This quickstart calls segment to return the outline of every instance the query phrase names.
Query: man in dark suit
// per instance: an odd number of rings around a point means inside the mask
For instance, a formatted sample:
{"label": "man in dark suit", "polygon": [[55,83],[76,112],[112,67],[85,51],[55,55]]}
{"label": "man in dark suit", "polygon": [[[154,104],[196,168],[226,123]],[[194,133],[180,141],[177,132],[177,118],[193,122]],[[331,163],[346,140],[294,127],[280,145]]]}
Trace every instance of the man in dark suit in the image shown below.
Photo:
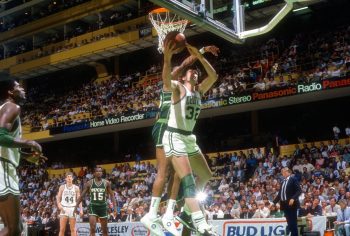
{"label": "man in dark suit", "polygon": [[276,205],[276,203],[280,202],[281,210],[283,210],[288,224],[287,229],[291,234],[291,236],[298,236],[297,217],[297,211],[300,205],[299,201],[299,197],[302,191],[299,183],[291,174],[291,170],[286,167],[281,170],[281,173],[284,178],[284,180],[277,196],[273,201]]}
{"label": "man in dark suit", "polygon": [[241,208],[240,219],[251,219],[254,214],[254,212],[249,211],[248,207],[246,206],[244,206]]}

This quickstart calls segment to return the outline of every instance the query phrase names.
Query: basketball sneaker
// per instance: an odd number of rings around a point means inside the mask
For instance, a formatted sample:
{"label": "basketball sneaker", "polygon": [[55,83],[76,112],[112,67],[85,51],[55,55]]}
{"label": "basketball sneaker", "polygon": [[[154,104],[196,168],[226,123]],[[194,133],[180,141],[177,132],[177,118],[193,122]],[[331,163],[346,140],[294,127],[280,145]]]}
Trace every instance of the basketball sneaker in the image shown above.
{"label": "basketball sneaker", "polygon": [[181,215],[176,216],[176,220],[177,220],[187,228],[192,231],[195,232],[196,230],[193,224],[192,220],[191,215],[186,212],[187,211],[183,211],[179,214]]}
{"label": "basketball sneaker", "polygon": [[193,224],[196,230],[196,234],[198,235],[205,236],[215,236],[218,234],[213,230],[213,226],[207,223],[203,214],[201,211],[199,211],[197,212],[191,213],[191,216]]}
{"label": "basketball sneaker", "polygon": [[163,231],[162,227],[160,223],[160,218],[156,217],[153,217],[148,214],[150,213],[148,213],[140,219],[141,222],[146,228],[150,230],[150,235],[153,236],[165,236],[164,232]]}
{"label": "basketball sneaker", "polygon": [[213,226],[206,223],[204,224],[202,223],[197,226],[197,230],[196,235],[201,236],[218,236],[218,234],[214,231]]}
{"label": "basketball sneaker", "polygon": [[162,224],[165,229],[174,236],[181,236],[181,234],[177,229],[174,222],[174,217],[170,217],[165,215],[162,218]]}

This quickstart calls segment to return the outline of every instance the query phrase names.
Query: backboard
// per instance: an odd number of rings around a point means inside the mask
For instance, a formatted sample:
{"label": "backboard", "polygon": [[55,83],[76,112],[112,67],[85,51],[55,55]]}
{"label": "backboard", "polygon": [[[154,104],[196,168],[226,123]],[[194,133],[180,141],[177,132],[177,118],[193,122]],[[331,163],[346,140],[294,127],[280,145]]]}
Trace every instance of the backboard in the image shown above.
{"label": "backboard", "polygon": [[[232,43],[239,44],[243,43],[246,38],[252,37],[266,33],[273,29],[293,8],[297,8],[307,4],[318,0],[149,0],[152,2],[162,7],[166,8],[196,25],[221,37]],[[265,5],[279,4],[280,8],[274,14],[269,22],[265,25],[249,30],[245,30],[245,10],[249,7],[255,7],[260,4]]]}

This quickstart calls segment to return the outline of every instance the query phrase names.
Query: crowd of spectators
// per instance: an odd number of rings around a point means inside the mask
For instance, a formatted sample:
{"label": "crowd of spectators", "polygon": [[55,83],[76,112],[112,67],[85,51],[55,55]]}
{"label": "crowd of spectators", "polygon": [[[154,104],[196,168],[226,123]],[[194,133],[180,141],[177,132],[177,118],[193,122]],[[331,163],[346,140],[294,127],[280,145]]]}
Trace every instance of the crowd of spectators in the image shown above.
{"label": "crowd of spectators", "polygon": [[[210,91],[209,98],[213,98],[232,95],[249,90],[256,91],[264,91],[297,84],[298,83],[306,83],[319,82],[325,79],[337,78],[349,75],[350,67],[350,26],[343,26],[335,30],[327,32],[321,32],[317,31],[310,34],[297,34],[286,47],[282,47],[282,41],[273,38],[260,46],[260,51],[255,51],[255,57],[249,57],[246,64],[237,63],[240,52],[233,52],[227,57],[220,60],[220,66],[223,72],[222,77],[218,86]],[[223,50],[228,52],[231,50]]]}
{"label": "crowd of spectators", "polygon": [[[114,76],[109,79],[99,83],[91,82],[85,84],[77,90],[70,90],[63,94],[50,93],[50,89],[43,93],[43,90],[31,89],[28,91],[29,99],[25,106],[23,123],[31,125],[36,130],[45,130],[49,128],[98,119],[121,115],[129,115],[148,111],[157,111],[159,94],[158,84],[151,84],[144,88],[142,86],[136,87],[130,86],[134,81],[138,81],[139,73],[137,73],[119,78],[119,76]],[[77,114],[84,114],[79,118],[73,119]],[[39,101],[45,101],[44,103]]]}
{"label": "crowd of spectators", "polygon": [[[258,148],[237,152],[219,153],[208,160],[214,175],[205,188],[206,198],[203,202],[208,218],[213,219],[279,218],[284,216],[279,205],[272,203],[281,186],[282,176],[280,170],[284,167],[290,167],[301,185],[302,193],[299,198],[301,206],[298,212],[300,217],[326,216],[336,217],[340,199],[350,207],[350,181],[349,177],[350,169],[350,143],[348,137],[342,144],[337,140],[319,142],[317,146],[313,143],[296,144],[293,153],[289,156],[284,156]],[[157,173],[156,168],[148,161],[141,160],[133,163],[117,163],[110,173],[104,172],[104,177],[110,181],[117,204],[117,214],[112,212],[113,205],[109,199],[110,213],[108,222],[136,222],[147,212],[150,202],[152,185]],[[57,220],[58,212],[55,200],[59,185],[65,181],[63,175],[49,177],[45,165],[39,168],[28,165],[22,165],[19,169],[21,194],[20,199],[23,220],[30,226],[36,225],[48,229],[53,226],[57,229],[58,225],[52,223]],[[74,174],[74,181],[81,189],[89,179],[93,178],[92,169],[81,168],[79,172]],[[87,196],[83,202],[84,214],[83,218],[78,218],[78,222],[88,222],[87,208],[89,201]],[[165,213],[165,206],[161,206],[159,214]],[[167,198],[165,189],[163,199]],[[180,213],[177,209],[175,214]]]}
{"label": "crowd of spectators", "polygon": [[[131,30],[150,27],[150,24],[138,24],[130,26],[128,29],[114,29],[110,32],[104,34],[92,36],[90,39],[84,39],[79,42],[74,40],[74,43],[68,44],[64,46],[55,44],[66,41],[67,43],[71,39],[83,34],[95,31],[109,26],[114,25],[131,20],[146,14],[148,9],[150,9],[155,6],[146,4],[146,6],[139,10],[133,8],[122,10],[109,10],[101,12],[96,15],[96,21],[88,23],[81,21],[76,21],[69,24],[66,31],[61,30],[50,34],[34,44],[32,40],[23,42],[23,40],[17,44],[7,48],[4,57],[9,57],[22,54],[23,53],[37,49],[40,51],[30,59],[32,60],[41,57],[67,50],[94,42],[112,37],[115,37]],[[22,63],[29,59],[27,59],[19,57],[18,63]],[[0,22],[0,26],[9,30],[4,22]],[[44,50],[45,46],[53,46],[48,49]],[[86,1],[76,1],[81,3]]]}
{"label": "crowd of spectators", "polygon": [[[56,13],[67,9],[81,4],[91,0],[68,0],[70,1],[62,0],[50,0],[49,2],[48,0],[46,5],[39,8],[37,7],[32,10],[31,8],[27,9],[21,14],[16,16],[11,19],[8,19],[0,24],[0,32],[3,32],[11,30],[17,27],[39,19]],[[21,1],[22,5],[25,2]]]}
{"label": "crowd of spectators", "polygon": [[[318,82],[324,79],[344,76],[350,72],[350,40],[350,27],[341,27],[341,29],[323,34],[319,33],[308,36],[297,35],[290,45],[284,49],[275,38],[269,40],[261,46],[258,54],[261,59],[254,62],[250,61],[245,66],[230,59],[232,55],[225,54],[214,63],[220,76],[218,81],[212,89],[206,94],[204,99],[212,99],[237,95],[251,91],[261,92],[290,86],[300,83],[307,83]],[[157,108],[158,97],[161,86],[160,76],[155,78],[159,78],[146,86],[135,83],[143,80],[145,75],[160,73],[160,66],[152,65],[148,71],[142,73],[138,72],[120,77],[116,75],[101,83],[90,82],[81,84],[78,88],[64,91],[66,93],[49,92],[36,88],[29,88],[29,95],[30,101],[27,105],[29,111],[24,120],[26,124],[35,127],[34,131],[47,129],[52,127],[96,119],[105,117],[136,113],[142,111],[153,111]],[[77,114],[84,114],[79,118],[73,118]],[[306,61],[310,61],[307,65],[302,63]],[[318,35],[318,40],[312,40]],[[39,101],[46,101],[45,104]],[[132,86],[137,84],[140,86]]]}

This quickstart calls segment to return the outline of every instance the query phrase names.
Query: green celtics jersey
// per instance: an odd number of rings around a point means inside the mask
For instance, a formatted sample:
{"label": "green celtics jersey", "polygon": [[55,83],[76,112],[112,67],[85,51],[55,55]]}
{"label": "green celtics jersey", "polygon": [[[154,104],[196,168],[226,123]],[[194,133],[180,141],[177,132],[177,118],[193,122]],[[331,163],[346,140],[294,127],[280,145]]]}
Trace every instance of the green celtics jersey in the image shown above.
{"label": "green celtics jersey", "polygon": [[92,183],[90,190],[90,205],[97,206],[107,205],[107,185],[106,180],[102,179],[100,183],[98,185],[93,178]]}
{"label": "green celtics jersey", "polygon": [[166,92],[162,90],[160,96],[159,114],[159,121],[163,121],[167,123],[169,116],[169,112],[171,104],[171,100],[172,92]]}

